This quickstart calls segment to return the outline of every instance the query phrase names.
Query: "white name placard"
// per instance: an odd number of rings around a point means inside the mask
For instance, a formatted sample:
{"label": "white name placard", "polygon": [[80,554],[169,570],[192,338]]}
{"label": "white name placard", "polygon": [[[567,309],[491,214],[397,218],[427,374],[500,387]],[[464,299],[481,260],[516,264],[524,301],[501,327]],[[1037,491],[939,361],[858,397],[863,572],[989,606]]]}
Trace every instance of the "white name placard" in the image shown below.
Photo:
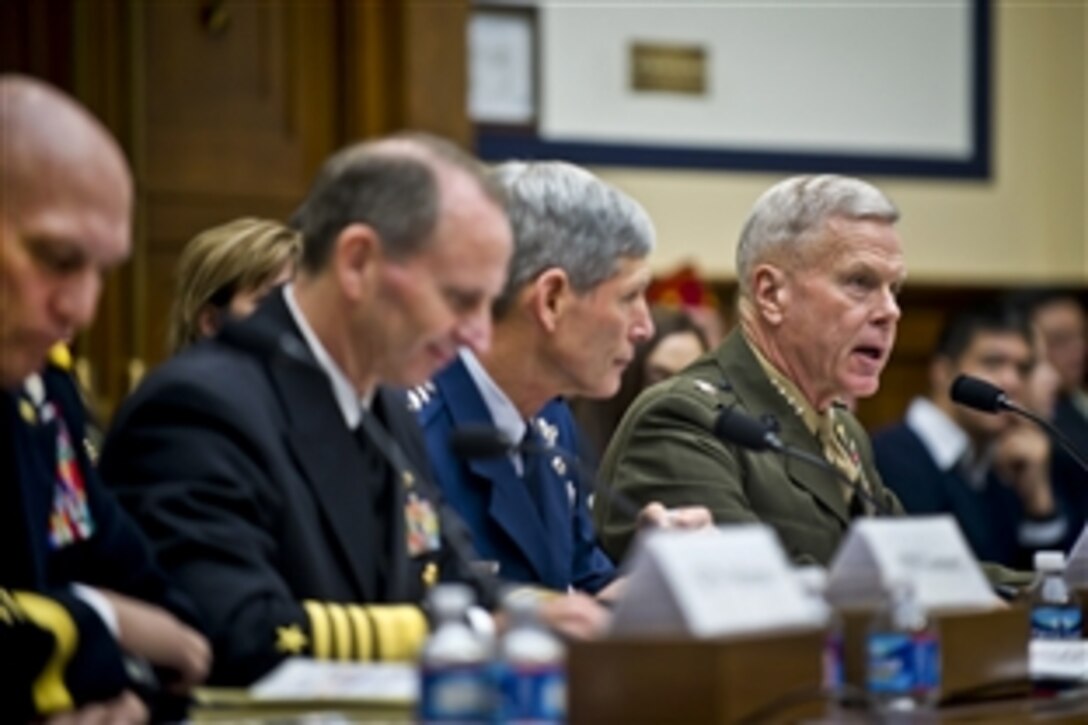
{"label": "white name placard", "polygon": [[639,542],[632,560],[627,588],[617,607],[613,623],[613,633],[623,635],[687,635],[697,637],[713,637],[821,626],[824,622],[819,611],[812,607],[791,569],[779,542],[770,528],[760,523],[689,532],[661,530],[648,532]]}
{"label": "white name placard", "polygon": [[884,593],[892,583],[907,581],[912,584],[918,601],[928,609],[960,610],[992,607],[998,602],[952,516],[866,519],[855,523],[832,563],[827,596],[837,607],[876,607],[882,602]]}

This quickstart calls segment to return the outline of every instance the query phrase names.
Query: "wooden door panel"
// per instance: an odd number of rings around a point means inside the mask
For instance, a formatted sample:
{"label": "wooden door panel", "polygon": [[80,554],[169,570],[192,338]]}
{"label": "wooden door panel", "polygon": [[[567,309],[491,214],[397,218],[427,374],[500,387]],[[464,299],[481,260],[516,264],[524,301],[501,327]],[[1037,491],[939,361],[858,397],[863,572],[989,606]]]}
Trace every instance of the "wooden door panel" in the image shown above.
{"label": "wooden door panel", "polygon": [[186,241],[200,231],[240,216],[260,216],[284,220],[299,203],[321,161],[338,145],[337,45],[337,5],[329,0],[297,0],[293,2],[210,2],[182,0],[173,2],[140,4],[134,7],[136,56],[143,59],[137,79],[135,156],[139,189],[139,216],[143,232],[135,263],[136,283],[131,320],[139,332],[135,345],[140,360],[150,368],[166,356],[167,316],[174,296],[176,259]]}
{"label": "wooden door panel", "polygon": [[335,12],[331,1],[222,3],[225,26],[211,29],[205,19],[207,2],[185,0],[165,3],[148,3],[142,7],[143,105],[140,113],[144,134],[142,181],[148,190],[242,196],[299,195],[321,159],[336,143],[335,50]]}

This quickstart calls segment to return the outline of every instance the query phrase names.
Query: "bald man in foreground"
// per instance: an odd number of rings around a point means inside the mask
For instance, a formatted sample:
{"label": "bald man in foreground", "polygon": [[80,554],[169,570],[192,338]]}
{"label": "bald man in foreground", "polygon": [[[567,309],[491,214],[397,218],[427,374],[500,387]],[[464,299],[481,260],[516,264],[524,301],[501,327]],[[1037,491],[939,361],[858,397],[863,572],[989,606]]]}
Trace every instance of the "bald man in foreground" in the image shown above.
{"label": "bald man in foreground", "polygon": [[0,75],[0,409],[0,699],[5,717],[19,721],[66,712],[110,723],[145,720],[149,712],[134,692],[138,686],[133,663],[139,661],[156,667],[164,687],[182,694],[205,677],[210,665],[209,646],[202,636],[171,612],[188,615],[189,607],[166,583],[138,530],[102,488],[84,445],[84,409],[66,371],[46,362],[50,349],[91,323],[105,272],[121,263],[129,253],[132,181],[121,151],[103,127],[81,107],[51,87],[27,77]]}

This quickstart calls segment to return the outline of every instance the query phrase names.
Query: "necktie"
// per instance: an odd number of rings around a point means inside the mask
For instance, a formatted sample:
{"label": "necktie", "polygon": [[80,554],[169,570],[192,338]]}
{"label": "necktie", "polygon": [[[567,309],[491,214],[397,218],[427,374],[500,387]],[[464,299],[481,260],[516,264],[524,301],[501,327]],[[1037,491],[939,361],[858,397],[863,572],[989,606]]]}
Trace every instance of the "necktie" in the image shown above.
{"label": "necktie", "polygon": [[531,420],[528,419],[525,433],[522,440],[523,481],[530,496],[538,510],[542,510],[543,501],[542,492],[543,482],[540,468],[545,457],[543,442],[537,433]]}
{"label": "necktie", "polygon": [[[861,466],[854,446],[850,443],[844,426],[834,420],[834,414],[830,410],[825,414],[820,416],[817,436],[821,444],[825,458],[850,480],[854,482],[867,493],[872,493]],[[842,487],[844,498],[850,504],[854,504],[853,499],[858,498],[853,489],[844,483]],[[865,513],[872,514],[869,504],[863,507]]]}

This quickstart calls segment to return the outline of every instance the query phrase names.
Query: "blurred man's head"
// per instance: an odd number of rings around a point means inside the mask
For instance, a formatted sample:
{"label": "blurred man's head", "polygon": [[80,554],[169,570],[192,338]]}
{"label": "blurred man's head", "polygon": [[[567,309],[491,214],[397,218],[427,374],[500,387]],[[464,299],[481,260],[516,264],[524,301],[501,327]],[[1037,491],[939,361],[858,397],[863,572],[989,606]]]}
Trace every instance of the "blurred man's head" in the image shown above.
{"label": "blurred man's head", "polygon": [[1085,312],[1079,299],[1071,294],[1052,293],[1040,296],[1031,306],[1031,319],[1041,332],[1045,342],[1047,358],[1057,371],[1060,378],[1062,392],[1069,393],[1080,390],[1084,383],[1087,346],[1085,336]]}
{"label": "blurred man's head", "polygon": [[930,369],[931,396],[934,402],[959,425],[979,447],[1003,433],[1014,421],[1006,414],[995,415],[972,410],[951,401],[949,388],[960,373],[977,377],[1003,389],[1012,400],[1023,402],[1035,361],[1031,328],[1022,313],[1007,305],[992,305],[965,310],[951,318],[941,331]]}
{"label": "blurred man's head", "polygon": [[543,379],[532,381],[552,397],[560,394],[607,398],[618,390],[622,373],[634,356],[636,345],[651,336],[653,327],[644,294],[651,277],[647,259],[654,245],[654,231],[648,215],[636,201],[577,166],[559,162],[511,163],[499,165],[493,174],[508,196],[508,210],[515,236],[515,248],[507,283],[494,308],[498,335],[515,325],[533,348],[524,352],[538,357]]}
{"label": "blurred man's head", "polygon": [[736,263],[740,286],[740,315],[746,336],[779,371],[792,380],[817,410],[824,410],[837,398],[856,399],[874,394],[894,343],[900,312],[896,298],[906,274],[900,239],[894,227],[899,211],[881,191],[858,179],[831,175],[794,177],[777,184],[760,197],[747,220],[738,243]]}
{"label": "blurred man's head", "polygon": [[104,273],[121,263],[128,255],[133,191],[131,176],[121,150],[102,125],[74,101],[48,85],[26,77],[7,75],[0,77],[0,215],[0,386],[12,388],[43,365],[48,350],[58,341],[67,340],[93,320]]}
{"label": "blurred man's head", "polygon": [[[308,197],[293,219],[305,238],[298,287],[302,309],[323,308],[312,323],[334,358],[360,386],[379,381],[403,385],[420,384],[451,360],[459,346],[485,350],[491,338],[490,306],[502,288],[512,246],[510,226],[503,209],[503,196],[476,161],[445,141],[420,134],[355,145],[336,154],[324,165]],[[318,296],[325,301],[311,305]]]}
{"label": "blurred man's head", "polygon": [[170,344],[174,352],[200,339],[213,336],[227,318],[239,318],[251,314],[261,300],[272,288],[289,280],[293,274],[301,251],[301,238],[298,233],[275,221],[252,218],[240,218],[201,232],[186,245],[178,262],[177,289],[171,314]]}

